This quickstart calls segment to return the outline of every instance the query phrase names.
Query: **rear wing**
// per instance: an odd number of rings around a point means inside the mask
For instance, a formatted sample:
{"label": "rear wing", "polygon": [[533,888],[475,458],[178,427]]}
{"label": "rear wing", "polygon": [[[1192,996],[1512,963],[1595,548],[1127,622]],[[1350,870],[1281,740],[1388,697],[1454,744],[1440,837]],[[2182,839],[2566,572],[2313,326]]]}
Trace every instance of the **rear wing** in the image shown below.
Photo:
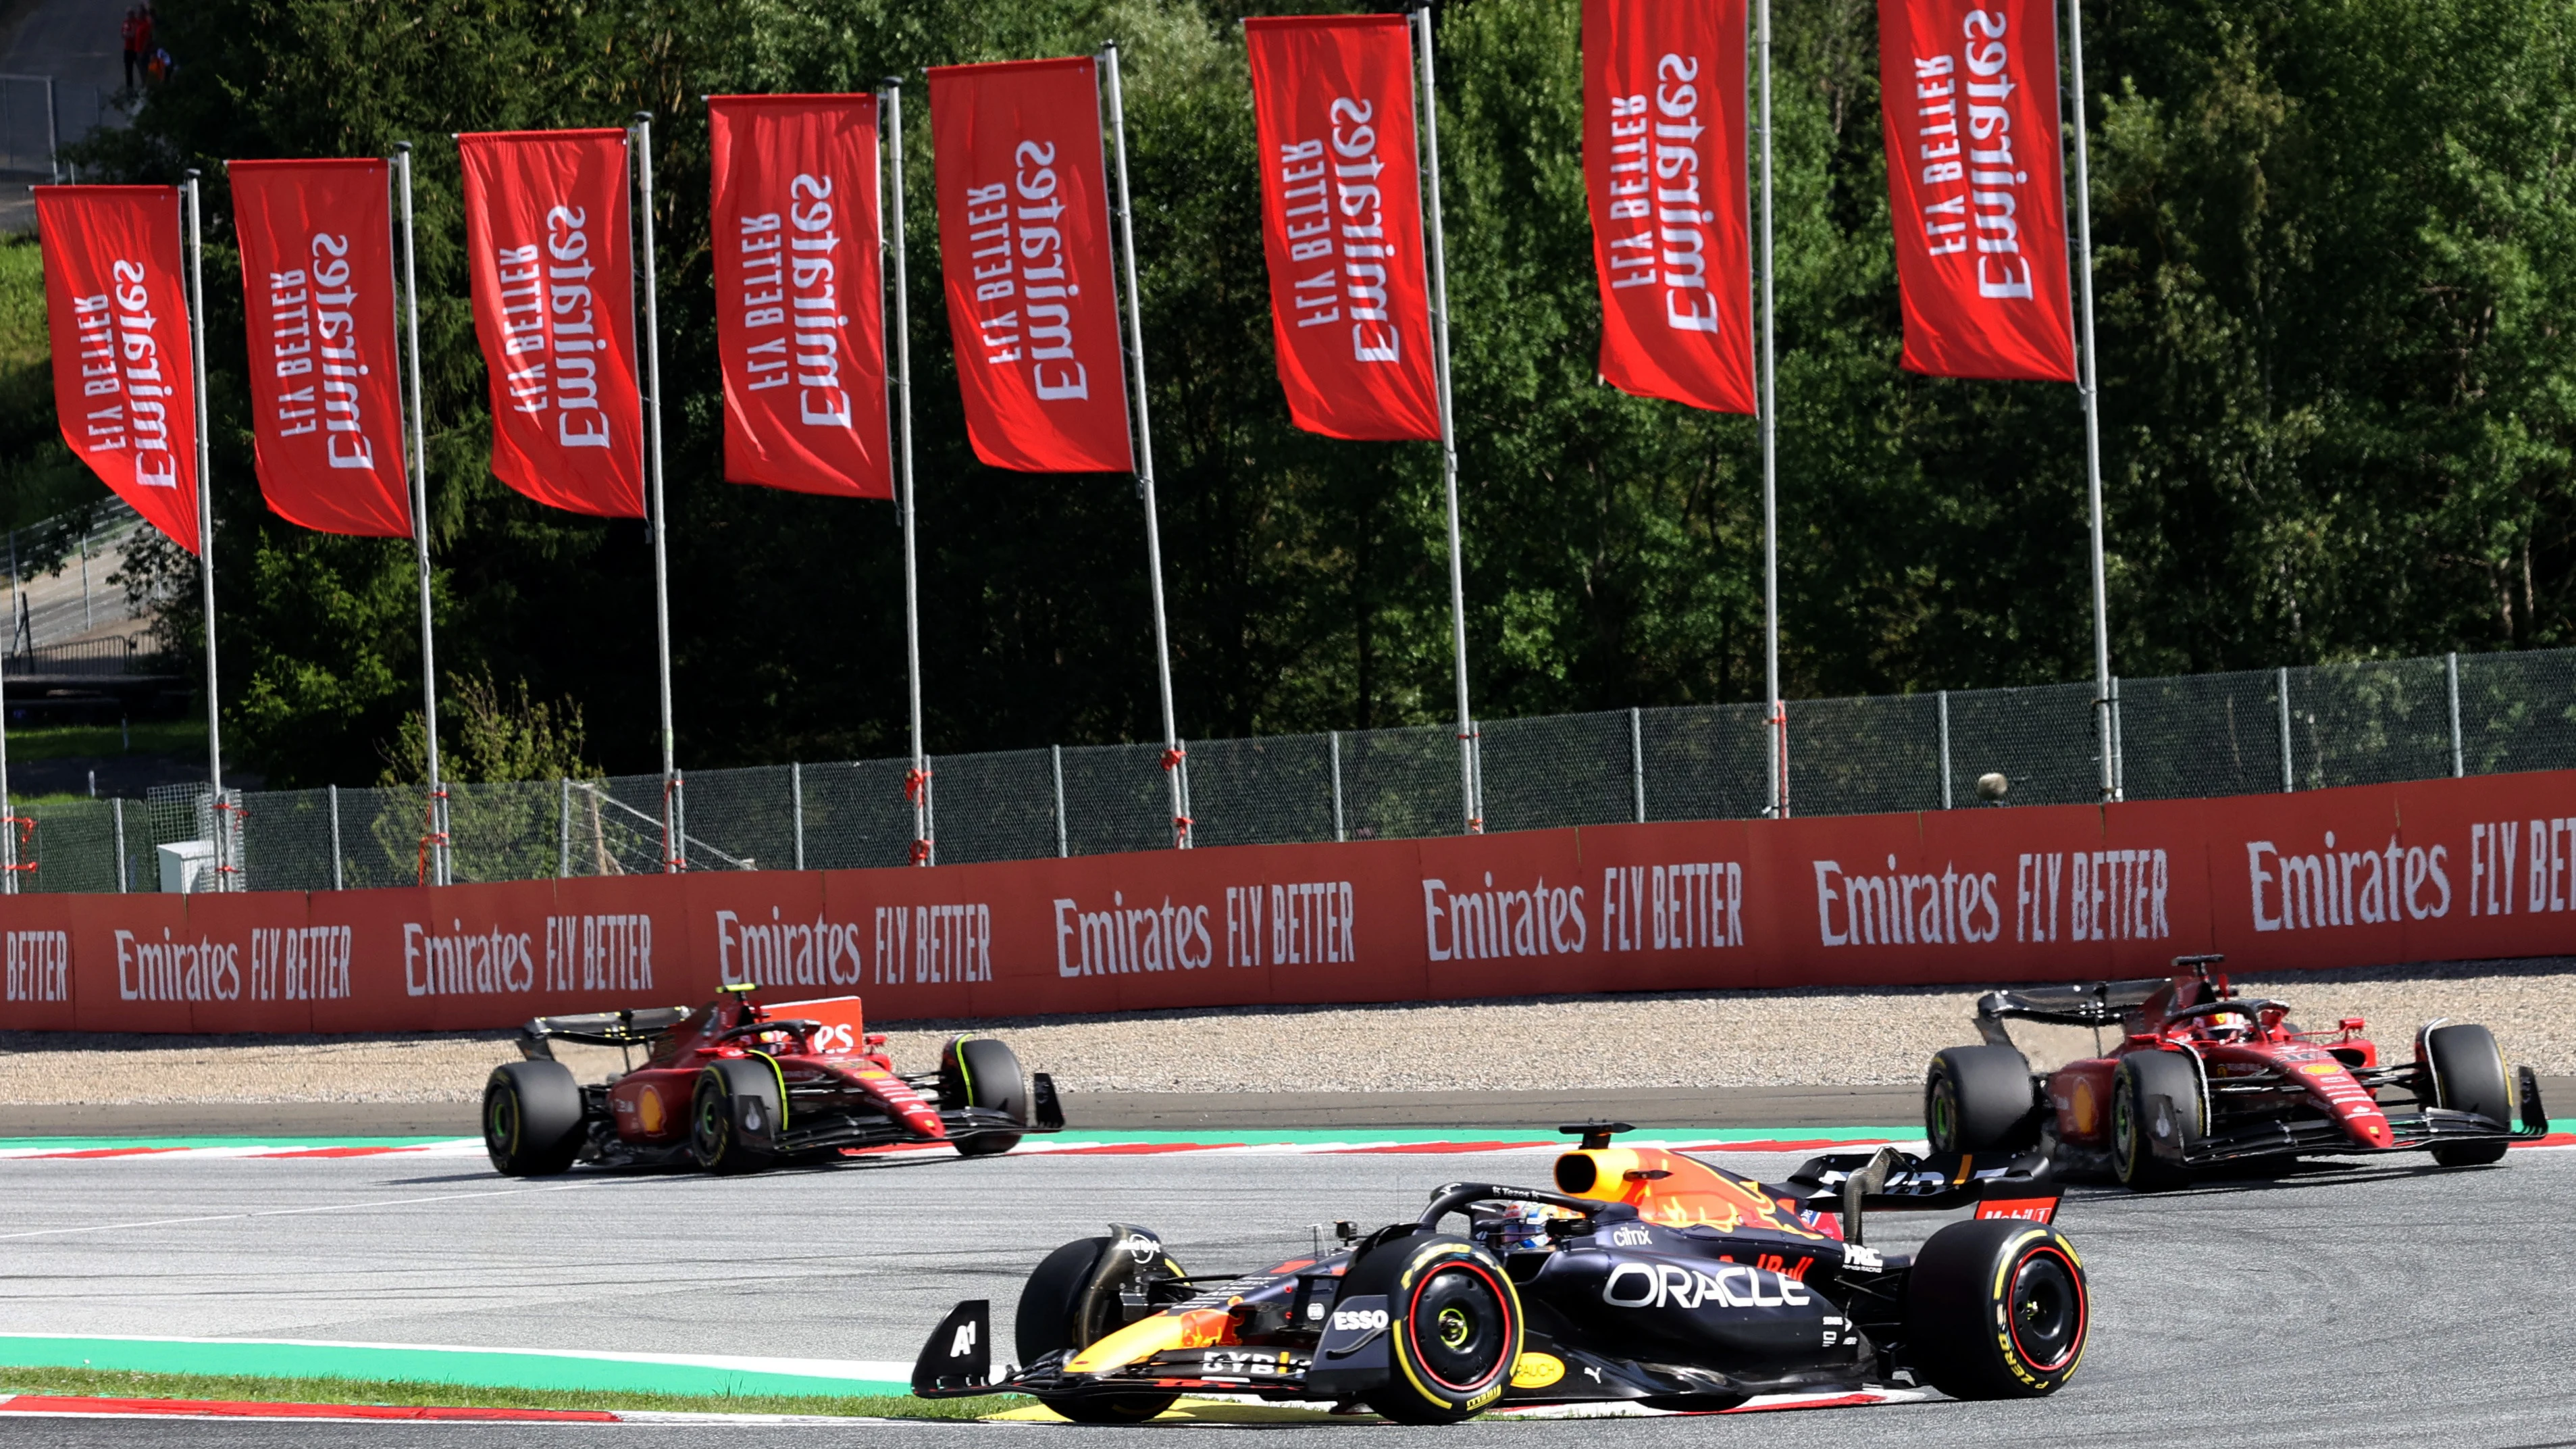
{"label": "rear wing", "polygon": [[1835,1212],[1847,1243],[1864,1243],[1863,1218],[1868,1211],[1946,1211],[1974,1205],[1977,1218],[2004,1217],[2051,1223],[2064,1187],[2050,1176],[2047,1159],[2038,1152],[2020,1155],[1939,1153],[1920,1158],[1886,1146],[1874,1152],[1829,1154],[1810,1159],[1791,1175],[1787,1185],[1802,1194],[1800,1205],[1809,1211]]}
{"label": "rear wing", "polygon": [[617,1047],[641,1046],[692,1018],[693,1009],[688,1007],[652,1008],[534,1018],[522,1026],[519,1045],[524,1057],[533,1060],[552,1060],[550,1043],[556,1040]]}
{"label": "rear wing", "polygon": [[1976,1002],[1976,1018],[1981,1034],[1990,1036],[1989,1027],[1999,1031],[2001,1022],[2014,1019],[2081,1027],[2120,1027],[2129,1011],[2142,1006],[2152,995],[2170,984],[2170,977],[2081,983],[2058,986],[2034,986],[1988,992]]}

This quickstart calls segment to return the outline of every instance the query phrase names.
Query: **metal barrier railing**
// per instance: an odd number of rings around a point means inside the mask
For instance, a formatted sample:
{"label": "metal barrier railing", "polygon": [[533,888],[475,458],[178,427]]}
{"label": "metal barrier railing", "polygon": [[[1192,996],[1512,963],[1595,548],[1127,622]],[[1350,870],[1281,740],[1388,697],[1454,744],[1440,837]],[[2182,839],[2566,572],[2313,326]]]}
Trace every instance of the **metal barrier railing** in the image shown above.
{"label": "metal barrier railing", "polygon": [[[2098,801],[2102,748],[2128,800],[2180,799],[2576,766],[2576,649],[2407,659],[2115,682],[2112,710],[2097,712],[2090,684],[1790,702],[1790,810],[1822,815]],[[911,762],[898,759],[702,771],[686,777],[679,849],[666,840],[660,775],[448,786],[447,831],[454,880],[487,881],[659,872],[675,859],[691,869],[834,868],[905,865],[915,836],[903,785]],[[1488,830],[1761,815],[1771,748],[1759,704],[1644,709],[1482,722],[1478,733]],[[1463,813],[1452,728],[1422,727],[1191,742],[1189,759],[1198,844],[1217,845],[1421,837],[1455,833]],[[930,783],[935,864],[1153,850],[1169,843],[1168,794],[1157,744],[1010,750],[934,758]],[[420,787],[251,792],[229,811],[250,889],[327,889],[414,884],[429,801]],[[145,800],[35,805],[20,890],[156,889],[159,846],[208,840],[213,816],[202,787],[169,786]]]}

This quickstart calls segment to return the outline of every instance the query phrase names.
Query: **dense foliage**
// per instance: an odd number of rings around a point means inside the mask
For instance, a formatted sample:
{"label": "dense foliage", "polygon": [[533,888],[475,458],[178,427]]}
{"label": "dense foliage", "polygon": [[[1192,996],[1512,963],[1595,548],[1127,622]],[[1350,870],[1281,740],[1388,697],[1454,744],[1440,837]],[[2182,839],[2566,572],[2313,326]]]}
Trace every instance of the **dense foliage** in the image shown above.
{"label": "dense foliage", "polygon": [[[370,153],[418,145],[442,663],[576,706],[610,769],[653,767],[649,573],[641,527],[544,512],[488,476],[483,368],[472,346],[451,131],[658,121],[681,757],[694,766],[902,751],[898,546],[889,509],[720,482],[701,94],[863,88],[929,64],[1125,47],[1181,727],[1195,737],[1437,719],[1449,696],[1445,568],[1434,448],[1326,442],[1291,430],[1273,380],[1239,9],[1207,0],[413,0],[199,0],[165,21],[181,71],[91,163],[134,180],[206,169],[226,705],[245,759],[282,783],[373,777],[418,685],[409,556],[402,544],[301,534],[260,507],[248,464],[238,278],[230,267],[220,157]],[[2576,586],[2568,485],[2576,416],[2576,13],[2561,0],[2106,0],[2087,12],[2116,667],[2127,675],[2569,641]],[[1761,687],[1758,466],[1751,423],[1623,397],[1593,378],[1598,326],[1580,181],[1578,0],[1455,0],[1439,17],[1472,652],[1480,714],[1757,698]],[[1782,0],[1777,61],[1785,654],[1791,696],[2087,678],[2091,654],[2080,414],[2071,388],[1934,381],[1900,372],[1876,85],[1875,8],[1861,0]],[[940,301],[926,105],[908,110],[928,728],[934,752],[1157,736],[1140,511],[1124,478],[1016,476],[976,467],[965,447]],[[8,358],[0,481],[55,479],[65,458],[20,416],[29,362]]]}

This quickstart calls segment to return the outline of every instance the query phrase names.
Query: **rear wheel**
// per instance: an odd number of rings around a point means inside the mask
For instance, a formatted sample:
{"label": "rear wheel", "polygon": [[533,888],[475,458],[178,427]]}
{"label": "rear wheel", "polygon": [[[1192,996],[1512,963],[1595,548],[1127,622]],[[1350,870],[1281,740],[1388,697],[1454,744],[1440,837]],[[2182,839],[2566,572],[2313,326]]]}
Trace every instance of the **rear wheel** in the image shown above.
{"label": "rear wheel", "polygon": [[483,1103],[482,1123],[487,1152],[496,1170],[510,1176],[541,1176],[561,1174],[573,1164],[584,1141],[584,1114],[581,1091],[569,1069],[553,1060],[527,1060],[502,1064],[489,1077]]}
{"label": "rear wheel", "polygon": [[1368,1253],[1348,1273],[1341,1296],[1384,1294],[1389,1305],[1388,1344],[1395,1371],[1386,1386],[1367,1397],[1368,1406],[1389,1420],[1420,1425],[1454,1423],[1473,1417],[1501,1397],[1521,1350],[1524,1320],[1516,1291],[1502,1268],[1470,1242],[1453,1236],[1419,1234],[1391,1241]]}
{"label": "rear wheel", "polygon": [[[2425,1033],[2422,1054],[2435,1105],[2481,1115],[2508,1129],[2514,1122],[2515,1100],[2507,1067],[2489,1029],[2479,1025],[2462,1023],[2437,1026]],[[2497,1141],[2438,1145],[2431,1154],[2443,1166],[2489,1165],[2505,1157],[2509,1144]]]}
{"label": "rear wheel", "polygon": [[2197,1069],[2177,1052],[2136,1052],[2121,1058],[2113,1084],[2112,1156],[2119,1181],[2134,1190],[2147,1191],[2178,1186],[2188,1179],[2184,1170],[2155,1153],[2158,1142],[2186,1150],[2202,1135],[2206,1110]]}
{"label": "rear wheel", "polygon": [[762,1170],[777,1159],[760,1139],[784,1126],[779,1080],[774,1065],[764,1056],[713,1061],[700,1073],[693,1093],[690,1146],[693,1159],[702,1170],[725,1174]]}
{"label": "rear wheel", "polygon": [[[1118,1286],[1144,1270],[1178,1278],[1181,1269],[1167,1257],[1142,1266],[1121,1250],[1124,1268],[1102,1292],[1093,1292],[1102,1257],[1115,1249],[1114,1239],[1105,1236],[1072,1241],[1056,1249],[1032,1272],[1022,1291],[1015,1318],[1015,1343],[1023,1365],[1060,1351],[1076,1352],[1126,1325]],[[1096,1424],[1132,1424],[1150,1420],[1169,1408],[1179,1396],[1171,1393],[1039,1397],[1043,1405],[1073,1422]]]}
{"label": "rear wheel", "polygon": [[1925,1119],[1929,1142],[1934,1151],[1967,1153],[2027,1149],[2038,1142],[2042,1118],[2027,1063],[2020,1052],[2009,1046],[1984,1045],[1947,1048],[1936,1054],[1926,1076]]}
{"label": "rear wheel", "polygon": [[2080,1363],[2089,1327],[2089,1304],[2083,1270],[2071,1244],[2052,1228],[2017,1220],[1989,1219],[1947,1225],[1926,1242],[1908,1276],[1905,1301],[1906,1341],[1917,1372],[1943,1393],[1962,1399],[2035,1397],[2053,1393],[2071,1377]]}
{"label": "rear wheel", "polygon": [[[958,1037],[951,1040],[942,1054],[939,1090],[942,1107],[977,1107],[1004,1113],[1023,1126],[1031,1122],[1033,1093],[1031,1080],[1011,1048],[997,1039]],[[1021,1142],[1017,1133],[981,1132],[958,1139],[955,1145],[962,1156],[1003,1154]]]}

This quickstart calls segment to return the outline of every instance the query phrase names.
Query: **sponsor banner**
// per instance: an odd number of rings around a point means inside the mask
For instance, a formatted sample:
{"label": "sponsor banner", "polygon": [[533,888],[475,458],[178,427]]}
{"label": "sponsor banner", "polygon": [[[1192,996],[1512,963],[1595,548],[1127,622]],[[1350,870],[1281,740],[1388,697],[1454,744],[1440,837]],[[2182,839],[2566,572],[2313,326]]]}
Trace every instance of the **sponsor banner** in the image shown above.
{"label": "sponsor banner", "polygon": [[892,498],[878,205],[879,111],[873,94],[709,97],[717,325],[725,401],[725,476],[729,481],[838,496]]}
{"label": "sponsor banner", "polygon": [[1366,441],[1440,438],[1417,145],[1414,72],[1408,24],[1399,14],[1248,19],[1244,22],[1255,98],[1264,234],[1279,374],[1292,418],[1301,429],[1331,437]]}
{"label": "sponsor banner", "polygon": [[411,524],[402,416],[387,162],[369,159],[240,161],[228,162],[245,293],[256,470],[266,502],[281,518],[315,531],[368,536],[409,536]]}
{"label": "sponsor banner", "polygon": [[193,555],[199,545],[194,366],[182,272],[178,189],[165,186],[42,186],[35,189],[59,425],[67,445],[103,482],[174,542]]}
{"label": "sponsor banner", "polygon": [[627,132],[613,129],[460,134],[473,312],[488,371],[493,431],[492,470],[504,483],[535,501],[568,511],[614,517],[645,517],[629,208]]}
{"label": "sponsor banner", "polygon": [[1583,17],[1585,171],[1603,316],[1599,371],[1610,384],[1634,395],[1672,400],[1713,411],[1750,414],[1757,410],[1752,351],[1751,275],[1746,164],[1746,30],[1744,0],[1679,6],[1650,0],[1586,0]]}
{"label": "sponsor banner", "polygon": [[703,1002],[723,984],[758,983],[771,1001],[859,996],[878,1022],[1231,1005],[1435,1000],[1573,992],[1994,983],[2162,975],[2173,956],[2219,950],[2237,972],[2561,954],[2576,920],[2576,770],[2229,799],[1598,827],[1421,840],[1216,848],[918,869],[701,873],[305,894],[23,896],[0,898],[0,1028],[154,1031],[379,1031],[508,1027],[540,1014]]}
{"label": "sponsor banner", "polygon": [[5,926],[0,926],[0,947],[5,947],[5,975],[0,984],[0,1020],[17,1029],[67,1030],[76,1028],[71,942],[73,897],[59,895],[17,896],[6,916]]}
{"label": "sponsor banner", "polygon": [[1096,62],[1078,57],[929,69],[940,234],[952,340],[973,450],[989,466],[1035,472],[1128,472],[1133,466],[1116,283],[1113,273]]}
{"label": "sponsor banner", "polygon": [[1904,321],[1904,367],[1939,376],[2074,382],[2075,372],[2060,134],[2055,13],[2048,0],[1880,0],[1883,117],[1891,211]]}

